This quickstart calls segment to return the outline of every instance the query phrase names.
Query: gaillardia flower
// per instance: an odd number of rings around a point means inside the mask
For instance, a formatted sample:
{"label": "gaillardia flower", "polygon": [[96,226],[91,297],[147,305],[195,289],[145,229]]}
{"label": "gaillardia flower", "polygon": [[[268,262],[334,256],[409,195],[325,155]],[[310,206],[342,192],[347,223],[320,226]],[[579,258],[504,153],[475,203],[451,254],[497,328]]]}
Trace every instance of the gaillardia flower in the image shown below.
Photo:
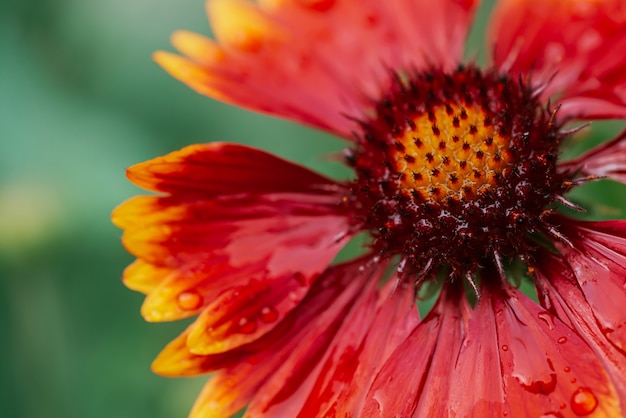
{"label": "gaillardia flower", "polygon": [[[577,185],[603,177],[626,183],[626,132],[573,159],[563,160],[560,150],[574,132],[593,119],[626,119],[626,5],[623,0],[502,0],[497,3],[489,28],[490,64],[484,68],[462,60],[465,39],[478,0],[208,0],[208,10],[217,41],[187,32],[174,33],[173,42],[183,56],[160,52],[154,57],[167,71],[197,91],[217,99],[326,130],[346,140],[345,162],[356,173],[350,181],[335,181],[256,149],[228,143],[197,144],[130,168],[127,175],[135,184],[159,194],[133,198],[114,211],[113,221],[125,230],[123,243],[138,259],[124,272],[125,285],[148,295],[141,311],[148,321],[168,321],[197,315],[197,319],[157,357],[152,368],[166,377],[213,373],[191,412],[191,417],[226,417],[245,408],[248,417],[626,417],[626,221],[585,221],[571,215],[580,208],[565,196]],[[369,235],[368,247],[355,259],[343,263],[332,260],[357,233]],[[439,296],[431,310],[421,319],[417,307],[427,290]],[[516,288],[519,279],[535,284],[538,304]]]}

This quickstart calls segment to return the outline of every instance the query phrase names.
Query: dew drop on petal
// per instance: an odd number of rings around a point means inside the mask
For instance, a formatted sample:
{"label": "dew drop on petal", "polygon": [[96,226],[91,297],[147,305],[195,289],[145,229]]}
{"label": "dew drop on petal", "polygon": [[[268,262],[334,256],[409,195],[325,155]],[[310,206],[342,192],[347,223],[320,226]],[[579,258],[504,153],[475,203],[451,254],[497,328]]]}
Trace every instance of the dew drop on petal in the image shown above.
{"label": "dew drop on petal", "polygon": [[567,337],[561,337],[556,341],[560,344],[563,344],[567,342]]}
{"label": "dew drop on petal", "polygon": [[559,406],[560,409],[565,409],[567,406],[567,404],[565,403],[561,403]]}
{"label": "dew drop on petal", "polygon": [[184,310],[189,310],[187,311],[195,310],[201,307],[204,301],[202,296],[198,292],[194,291],[185,291],[178,294],[177,299],[177,303],[180,308]]}
{"label": "dew drop on petal", "polygon": [[271,307],[267,306],[263,308],[262,308],[260,312],[260,318],[263,322],[268,323],[275,322],[278,318],[278,314],[277,310]]}
{"label": "dew drop on petal", "polygon": [[551,393],[555,390],[557,381],[557,377],[555,373],[551,373],[547,381],[537,380],[530,383],[527,383],[518,378],[518,380],[523,388],[532,393],[537,394],[543,394],[547,395]]}
{"label": "dew drop on petal", "polygon": [[508,345],[502,345],[502,350],[504,351],[508,351],[509,349]]}
{"label": "dew drop on petal", "polygon": [[568,366],[567,366],[563,368],[564,372],[569,373],[571,370],[572,369]]}
{"label": "dew drop on petal", "polygon": [[248,318],[243,317],[238,321],[237,326],[239,332],[245,334],[250,334],[256,331],[256,322],[257,321],[248,319]]}
{"label": "dew drop on petal", "polygon": [[554,328],[554,324],[552,315],[547,312],[542,312],[538,314],[539,319],[543,320],[548,326],[550,330],[553,330]]}
{"label": "dew drop on petal", "polygon": [[598,400],[593,393],[589,388],[581,387],[574,392],[571,399],[571,405],[573,412],[580,416],[588,415],[594,411],[598,404]]}

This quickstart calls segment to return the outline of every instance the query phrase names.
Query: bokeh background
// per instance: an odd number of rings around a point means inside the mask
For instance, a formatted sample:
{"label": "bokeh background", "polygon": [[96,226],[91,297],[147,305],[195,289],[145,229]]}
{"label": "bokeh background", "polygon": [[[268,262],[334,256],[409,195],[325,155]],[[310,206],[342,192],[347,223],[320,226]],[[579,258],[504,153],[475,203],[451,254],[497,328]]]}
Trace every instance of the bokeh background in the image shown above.
{"label": "bokeh background", "polygon": [[[4,0],[0,5],[0,357],[0,417],[51,418],[162,418],[185,417],[205,379],[166,379],[152,374],[148,365],[161,348],[185,327],[185,323],[146,324],[138,313],[143,296],[126,289],[120,280],[122,270],[132,259],[120,245],[120,232],[108,220],[113,207],[141,191],[125,181],[124,168],[192,143],[224,140],[256,145],[335,177],[347,177],[348,171],[328,157],[346,144],[327,135],[285,122],[235,109],[198,95],[165,74],[149,57],[155,49],[168,49],[170,32],[183,28],[210,35],[202,0]],[[626,204],[623,186],[602,182],[588,186],[574,197],[580,201],[595,200],[602,204],[592,215],[598,217],[620,217]],[[467,56],[482,60],[484,21],[492,2],[486,1],[470,39]],[[602,124],[574,146],[575,150],[608,137],[620,127],[615,123]]]}

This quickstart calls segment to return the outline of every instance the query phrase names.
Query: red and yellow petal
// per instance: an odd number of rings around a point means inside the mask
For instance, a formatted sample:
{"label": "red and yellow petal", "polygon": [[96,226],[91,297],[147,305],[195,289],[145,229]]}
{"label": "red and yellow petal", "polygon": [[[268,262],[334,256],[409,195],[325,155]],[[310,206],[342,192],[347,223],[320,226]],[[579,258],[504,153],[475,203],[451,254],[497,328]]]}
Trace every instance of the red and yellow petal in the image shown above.
{"label": "red and yellow petal", "polygon": [[536,84],[545,87],[543,94],[546,98],[558,94],[560,107],[558,115],[562,118],[599,118],[626,117],[626,56],[614,52],[626,48],[626,4],[620,0],[582,0],[578,1],[560,0],[537,1],[529,0],[500,0],[495,10],[490,29],[489,41],[494,47],[494,62],[496,67],[505,72],[520,75],[531,75]]}
{"label": "red and yellow petal", "polygon": [[199,92],[243,107],[287,118],[330,131],[350,139],[354,123],[344,115],[363,117],[369,106],[369,98],[379,96],[387,81],[389,68],[401,71],[428,65],[451,67],[457,64],[462,55],[465,38],[477,0],[418,1],[394,0],[388,2],[345,0],[274,0],[255,3],[243,0],[208,0],[207,7],[218,44],[184,33],[175,34],[173,43],[189,60],[160,52],[155,55],[155,60],[174,76]]}
{"label": "red and yellow petal", "polygon": [[324,190],[336,188],[335,183],[309,170],[260,150],[237,144],[216,142],[207,144],[192,145],[158,158],[131,167],[127,172],[128,178],[137,185],[151,191],[173,193],[180,195],[201,195],[206,199],[211,197],[245,193],[255,194],[264,193],[295,192],[301,193],[312,192],[323,194]]}
{"label": "red and yellow petal", "polygon": [[272,330],[254,342],[227,352],[209,355],[195,355],[189,349],[187,332],[166,348],[153,363],[154,372],[170,376],[200,373],[221,368],[209,381],[198,398],[191,413],[191,417],[230,416],[250,402],[259,402],[268,408],[275,403],[279,403],[282,396],[289,397],[316,366],[319,359],[323,357],[328,347],[349,314],[361,304],[360,300],[370,300],[376,292],[375,287],[383,272],[381,268],[359,269],[365,261],[361,259],[329,268],[314,284],[305,299]]}
{"label": "red and yellow petal", "polygon": [[[256,289],[246,295],[250,309],[260,312],[272,308],[282,317],[300,301],[313,281],[327,266],[344,244],[349,222],[339,205],[342,189],[338,185],[310,171],[263,152],[248,147],[225,144],[211,144],[190,147],[136,166],[129,170],[129,177],[143,187],[169,195],[135,197],[117,208],[113,215],[113,222],[124,230],[123,243],[139,260],[126,271],[125,280],[129,285],[148,294],[141,311],[147,320],[156,321],[174,320],[198,314],[227,292],[237,288]],[[217,336],[213,342],[217,345],[241,344],[271,328],[270,322],[243,339],[231,326],[204,335],[202,345],[209,347],[210,336]],[[237,319],[224,312],[223,316],[204,315],[199,323],[209,328],[219,323],[224,326]],[[279,291],[274,280],[283,284]],[[207,347],[197,349],[206,353]],[[255,287],[251,283],[264,283]]]}

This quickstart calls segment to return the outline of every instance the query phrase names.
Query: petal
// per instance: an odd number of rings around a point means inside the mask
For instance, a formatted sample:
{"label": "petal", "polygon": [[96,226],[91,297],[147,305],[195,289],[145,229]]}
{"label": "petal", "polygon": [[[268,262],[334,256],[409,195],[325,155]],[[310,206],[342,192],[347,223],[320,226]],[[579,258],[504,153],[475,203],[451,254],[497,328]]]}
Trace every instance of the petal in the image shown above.
{"label": "petal", "polygon": [[563,225],[560,230],[564,233],[573,244],[574,248],[563,246],[559,247],[564,259],[570,266],[586,299],[591,307],[598,322],[605,336],[622,351],[626,352],[626,311],[623,306],[626,299],[626,221],[582,222],[570,220],[563,217]]}
{"label": "petal", "polygon": [[205,308],[196,321],[190,326],[187,344],[191,352],[198,354],[212,354],[227,351],[255,340],[275,327],[285,316],[289,312],[296,307],[304,297],[309,289],[303,275],[300,280],[292,275],[285,275],[280,277],[273,277],[269,280],[252,280],[244,285],[233,287],[224,292]]}
{"label": "petal", "polygon": [[[199,92],[247,108],[287,118],[334,132],[349,138],[355,126],[345,115],[361,118],[368,109],[370,97],[379,97],[388,81],[389,70],[404,71],[416,66],[434,65],[452,68],[461,59],[465,37],[478,0],[444,0],[436,2],[425,0],[391,0],[387,2],[354,0],[266,0],[257,4],[243,0],[209,0],[206,6],[219,46],[197,37],[177,33],[173,40],[176,47],[192,60],[185,60],[159,51],[154,59],[174,76]],[[207,57],[200,56],[206,50]]]}
{"label": "petal", "polygon": [[313,389],[315,393],[315,384],[318,379],[337,379],[337,386],[333,385],[334,389],[340,387],[346,376],[333,376],[332,369],[329,370],[329,356],[343,363],[339,366],[350,370],[354,365],[349,357],[335,357],[341,352],[356,355],[358,351],[358,344],[371,324],[379,295],[376,287],[382,278],[387,264],[366,267],[352,262],[351,271],[346,272],[361,286],[349,304],[339,300],[331,302],[344,308],[339,317],[333,314],[333,327],[320,327],[315,330],[316,324],[306,324],[313,329],[307,331],[308,337],[298,340],[299,344],[279,366],[260,389],[248,407],[246,416],[280,417],[311,416],[312,412],[305,408],[307,398]]}
{"label": "petal", "polygon": [[619,136],[596,147],[576,158],[565,162],[559,165],[560,170],[574,173],[579,172],[583,175],[597,177],[601,178],[606,177],[619,182],[626,183],[626,131],[623,131]]}
{"label": "petal", "polygon": [[321,370],[298,416],[299,418],[329,416],[361,416],[360,409],[368,389],[377,372],[395,349],[419,322],[419,318],[415,303],[414,288],[406,284],[400,284],[397,277],[392,277],[384,287],[378,301],[378,306],[375,310],[371,304],[364,304],[352,313],[327,351]]}
{"label": "petal", "polygon": [[516,289],[508,286],[500,293],[490,294],[495,315],[500,364],[507,406],[515,415],[528,417],[568,415],[586,415],[600,417],[620,416],[620,401],[613,385],[601,362],[585,341],[557,318],[553,316]]}
{"label": "petal", "polygon": [[[621,400],[622,412],[626,412],[626,383],[624,379],[626,372],[626,355],[610,342],[596,320],[593,309],[585,298],[576,281],[574,273],[560,257],[546,251],[541,254],[537,261],[536,276],[536,286],[542,305],[555,314],[571,328],[576,331],[593,350],[602,363],[604,368],[609,374]],[[619,413],[614,416],[623,416]]]}
{"label": "petal", "polygon": [[221,367],[225,367],[213,375],[198,398],[191,413],[190,417],[217,417],[230,416],[252,401],[262,397],[265,402],[272,393],[281,392],[285,396],[298,387],[294,383],[307,377],[311,369],[315,367],[351,310],[363,300],[370,300],[383,270],[379,268],[359,269],[365,261],[361,259],[348,263],[342,264],[329,268],[312,287],[305,300],[270,332],[252,343],[224,353],[205,356],[193,354],[185,349],[186,333],[164,350],[154,362],[153,369],[158,373],[188,375],[196,371],[201,372]]}
{"label": "petal", "polygon": [[[114,222],[125,230],[123,242],[127,249],[141,260],[126,272],[125,279],[131,286],[148,294],[141,311],[145,318],[152,321],[172,320],[197,314],[210,305],[223,307],[226,295],[215,301],[222,293],[238,287],[250,286],[245,298],[250,304],[249,309],[260,311],[273,308],[281,317],[301,300],[311,283],[335,256],[345,243],[348,220],[340,206],[342,189],[337,185],[305,169],[259,151],[235,145],[213,144],[205,146],[195,146],[137,166],[129,170],[132,178],[149,189],[170,193],[165,196],[143,196],[132,199],[117,208],[113,215]],[[224,310],[219,316],[205,314],[200,321],[210,327],[219,323],[225,327],[239,318],[232,317],[233,310]],[[236,334],[219,329],[216,344],[223,344],[227,334],[234,338]],[[267,326],[257,328],[258,333],[240,339],[240,344],[271,328],[270,320]],[[279,290],[273,279],[284,285]],[[208,346],[208,334],[202,344]],[[251,303],[257,297],[258,304]]]}
{"label": "petal", "polygon": [[204,198],[243,193],[318,192],[335,187],[332,181],[299,166],[260,150],[241,145],[215,142],[208,144],[192,145],[158,158],[131,167],[127,173],[129,179],[137,185],[151,191],[194,195],[201,194]]}
{"label": "petal", "polygon": [[369,390],[360,416],[369,417],[377,417],[444,416],[446,404],[441,401],[447,399],[448,389],[450,382],[450,366],[455,360],[461,346],[464,318],[468,313],[469,308],[458,292],[444,292],[439,298],[438,302],[424,319],[399,346],[382,366]]}
{"label": "petal", "polygon": [[626,47],[626,6],[622,0],[582,0],[574,2],[567,0],[534,1],[530,0],[501,0],[495,9],[490,30],[489,42],[494,45],[494,60],[497,68],[515,74],[532,74],[535,83],[547,86],[543,94],[546,98],[560,92],[560,117],[595,118],[626,117],[626,56],[614,53]]}
{"label": "petal", "polygon": [[162,267],[146,262],[143,260],[136,260],[124,270],[123,277],[123,281],[126,286],[131,289],[146,294],[148,294],[170,275],[176,271],[170,268]]}

